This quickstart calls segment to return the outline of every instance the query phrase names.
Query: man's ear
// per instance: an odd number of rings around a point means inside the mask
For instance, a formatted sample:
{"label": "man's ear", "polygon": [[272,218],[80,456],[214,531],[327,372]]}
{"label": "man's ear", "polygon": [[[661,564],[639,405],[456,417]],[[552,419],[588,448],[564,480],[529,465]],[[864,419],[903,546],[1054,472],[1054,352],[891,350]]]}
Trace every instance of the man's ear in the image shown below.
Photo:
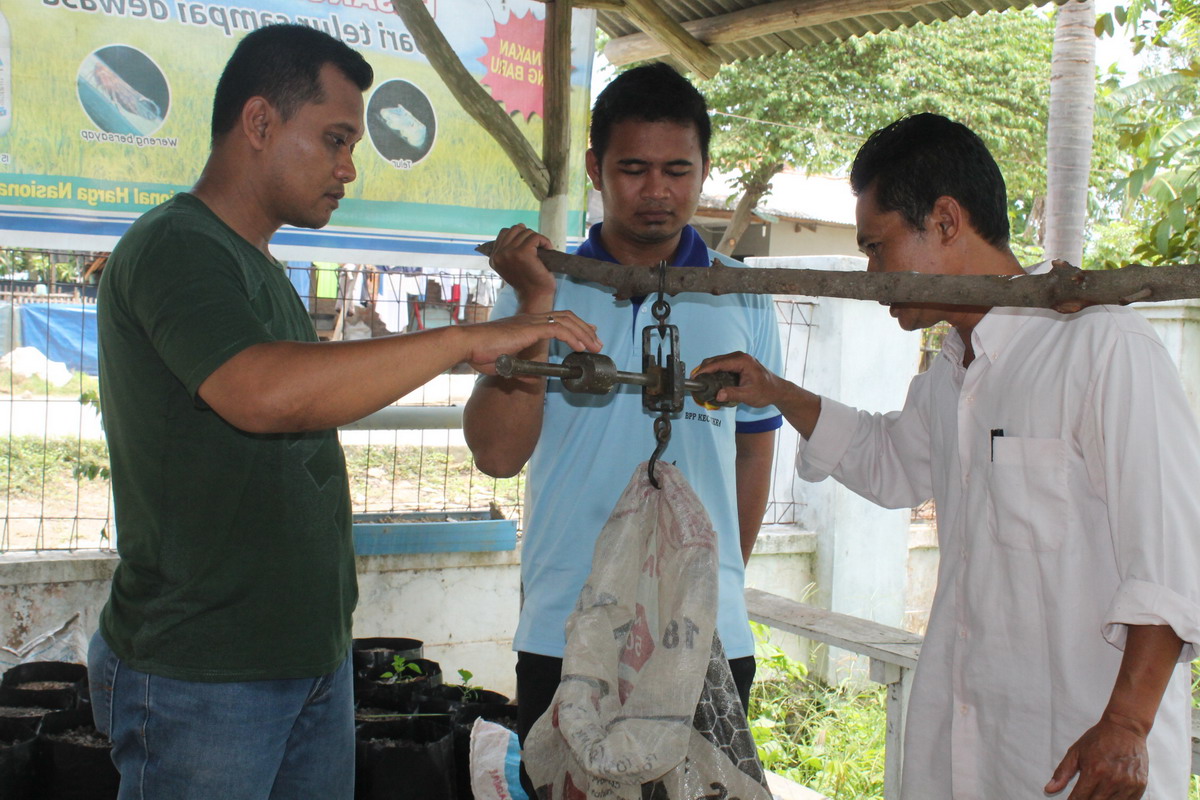
{"label": "man's ear", "polygon": [[709,158],[705,158],[703,162],[702,169],[702,183],[707,180],[710,174],[711,166],[711,161]]}
{"label": "man's ear", "polygon": [[260,96],[256,96],[251,98],[244,104],[240,118],[241,130],[253,149],[262,149],[265,145],[268,133],[276,118],[274,109],[266,99]]}
{"label": "man's ear", "polygon": [[965,233],[967,225],[967,212],[956,199],[950,196],[944,195],[936,200],[928,217],[929,231],[937,236],[943,244],[951,244]]}
{"label": "man's ear", "polygon": [[585,158],[586,171],[593,184],[594,189],[598,191],[602,191],[601,173],[599,160],[592,148],[590,148],[586,151]]}

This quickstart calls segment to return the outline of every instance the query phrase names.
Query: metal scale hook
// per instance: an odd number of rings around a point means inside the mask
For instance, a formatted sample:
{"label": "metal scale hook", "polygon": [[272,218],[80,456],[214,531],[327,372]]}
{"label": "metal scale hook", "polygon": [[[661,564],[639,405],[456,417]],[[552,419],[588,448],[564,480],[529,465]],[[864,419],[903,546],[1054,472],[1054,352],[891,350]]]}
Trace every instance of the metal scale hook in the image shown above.
{"label": "metal scale hook", "polygon": [[[656,320],[659,339],[654,366],[671,374],[673,362],[677,363],[678,332],[676,327],[667,325],[666,321],[669,317],[671,308],[665,297],[665,282],[667,262],[663,260],[658,263],[659,286],[657,296],[651,308],[652,317]],[[662,488],[655,474],[655,465],[669,443],[671,435],[671,414],[673,410],[669,398],[659,400],[657,407],[660,412],[653,424],[656,446],[649,459],[647,468],[649,481],[657,490]],[[654,326],[649,326],[643,330],[643,360],[648,362],[649,356],[647,345],[650,339],[649,333]],[[672,345],[671,351],[666,358],[667,364],[663,363],[663,342],[668,340],[669,332]]]}
{"label": "metal scale hook", "polygon": [[496,358],[496,373],[504,378],[519,375],[538,375],[561,378],[564,390],[605,395],[624,383],[642,386],[642,407],[655,417],[653,427],[656,445],[647,465],[649,482],[656,488],[661,488],[654,469],[671,439],[671,416],[682,412],[685,393],[690,393],[694,401],[705,407],[732,406],[734,402],[718,402],[715,397],[722,388],[737,385],[738,375],[731,372],[704,373],[689,379],[684,377],[685,366],[679,357],[680,352],[678,327],[667,322],[672,309],[666,299],[665,284],[667,263],[658,263],[659,288],[651,309],[655,322],[642,328],[642,373],[619,371],[612,359],[599,353],[581,352],[570,353],[558,364],[528,361],[505,354]]}

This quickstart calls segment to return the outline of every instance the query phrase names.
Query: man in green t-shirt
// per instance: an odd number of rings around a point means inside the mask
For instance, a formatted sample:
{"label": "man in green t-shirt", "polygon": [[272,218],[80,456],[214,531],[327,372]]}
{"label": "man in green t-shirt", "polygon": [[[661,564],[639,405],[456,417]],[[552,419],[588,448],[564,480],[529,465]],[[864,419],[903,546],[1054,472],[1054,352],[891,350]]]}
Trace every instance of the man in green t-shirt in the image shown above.
{"label": "man in green t-shirt", "polygon": [[121,561],[88,658],[96,725],[112,737],[114,760],[122,775],[121,798],[269,800],[353,798],[353,716],[348,658],[356,585],[347,476],[336,427],[370,414],[463,360],[486,373],[496,356],[556,336],[575,349],[600,349],[592,329],[568,311],[354,342],[319,343],[302,304],[267,245],[281,224],[319,229],[327,223],[355,174],[351,153],[363,134],[363,96],[374,74],[361,55],[326,34],[298,25],[275,25],[251,33],[240,42],[219,80],[214,101],[211,153],[196,186],[147,213],[131,226],[111,255],[101,282],[98,312],[102,403],[110,452]]}

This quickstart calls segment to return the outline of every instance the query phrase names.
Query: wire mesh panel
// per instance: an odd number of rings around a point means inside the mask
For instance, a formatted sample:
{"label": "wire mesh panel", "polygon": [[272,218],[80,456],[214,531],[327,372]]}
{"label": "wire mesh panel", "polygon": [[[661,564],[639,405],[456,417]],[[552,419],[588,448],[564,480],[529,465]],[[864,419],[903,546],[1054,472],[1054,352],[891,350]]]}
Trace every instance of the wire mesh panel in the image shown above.
{"label": "wire mesh panel", "polygon": [[[774,300],[784,362],[783,377],[797,385],[804,386],[808,368],[808,356],[814,322],[815,305],[811,300],[788,297],[778,297]],[[801,501],[797,496],[795,477],[795,459],[798,443],[798,432],[785,422],[777,434],[772,470],[771,493],[763,520],[763,524],[793,524],[797,522]]]}
{"label": "wire mesh panel", "polygon": [[[317,263],[288,265],[288,272],[322,339],[355,340],[486,321],[501,283],[494,273],[460,270],[429,271],[416,268]],[[345,430],[340,434],[350,476],[353,510],[357,513],[413,511],[444,512],[490,510],[511,519],[519,514],[522,488],[520,477],[496,480],[476,470],[459,428],[423,429],[399,430]],[[408,407],[463,407],[474,385],[475,374],[463,363],[399,400],[396,405]]]}
{"label": "wire mesh panel", "polygon": [[[0,479],[3,513],[0,552],[40,551],[111,548],[115,534],[107,451],[100,422],[95,329],[95,285],[103,265],[103,255],[0,250],[0,436],[3,440]],[[428,273],[413,269],[305,262],[286,269],[322,340],[352,340],[486,320],[500,281],[491,273],[448,271]],[[475,470],[460,429],[342,431],[355,512],[489,510],[512,519],[520,514],[522,478],[495,480]],[[473,386],[474,374],[461,364],[398,401],[398,406],[462,407]]]}
{"label": "wire mesh panel", "polygon": [[0,465],[0,494],[4,502],[4,517],[0,535],[0,551],[92,548],[106,546],[111,509],[107,456],[98,414],[98,388],[95,349],[95,285],[88,272],[97,262],[96,254],[0,250],[0,436],[4,437]]}
{"label": "wire mesh panel", "polygon": [[[107,452],[100,420],[95,335],[95,284],[103,265],[103,255],[0,250],[0,436],[3,440],[0,481],[3,510],[0,552],[111,548],[115,537]],[[352,340],[486,321],[501,283],[493,273],[306,262],[285,267],[322,340]],[[354,513],[490,511],[510,519],[520,519],[524,475],[496,480],[476,470],[459,426],[448,426],[443,417],[436,427],[342,430],[341,439],[348,467]],[[775,302],[788,367],[785,377],[803,383],[813,304],[785,298]],[[460,364],[396,402],[401,408],[462,408],[473,389],[475,374]],[[795,434],[787,425],[779,433],[766,524],[794,522],[796,501],[792,495]]]}

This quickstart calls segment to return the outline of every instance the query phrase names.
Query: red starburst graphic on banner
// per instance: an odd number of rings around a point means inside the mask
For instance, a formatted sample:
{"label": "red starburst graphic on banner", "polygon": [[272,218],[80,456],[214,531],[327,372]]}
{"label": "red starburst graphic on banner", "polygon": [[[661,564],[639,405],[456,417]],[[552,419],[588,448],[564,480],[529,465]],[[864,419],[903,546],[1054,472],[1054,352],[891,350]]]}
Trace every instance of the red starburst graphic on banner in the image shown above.
{"label": "red starburst graphic on banner", "polygon": [[494,36],[483,38],[488,48],[486,55],[477,59],[488,70],[481,82],[490,88],[493,98],[504,105],[509,114],[522,113],[527,121],[535,113],[543,117],[543,50],[544,20],[535,18],[530,10],[522,16],[511,15],[507,23],[497,24]]}

